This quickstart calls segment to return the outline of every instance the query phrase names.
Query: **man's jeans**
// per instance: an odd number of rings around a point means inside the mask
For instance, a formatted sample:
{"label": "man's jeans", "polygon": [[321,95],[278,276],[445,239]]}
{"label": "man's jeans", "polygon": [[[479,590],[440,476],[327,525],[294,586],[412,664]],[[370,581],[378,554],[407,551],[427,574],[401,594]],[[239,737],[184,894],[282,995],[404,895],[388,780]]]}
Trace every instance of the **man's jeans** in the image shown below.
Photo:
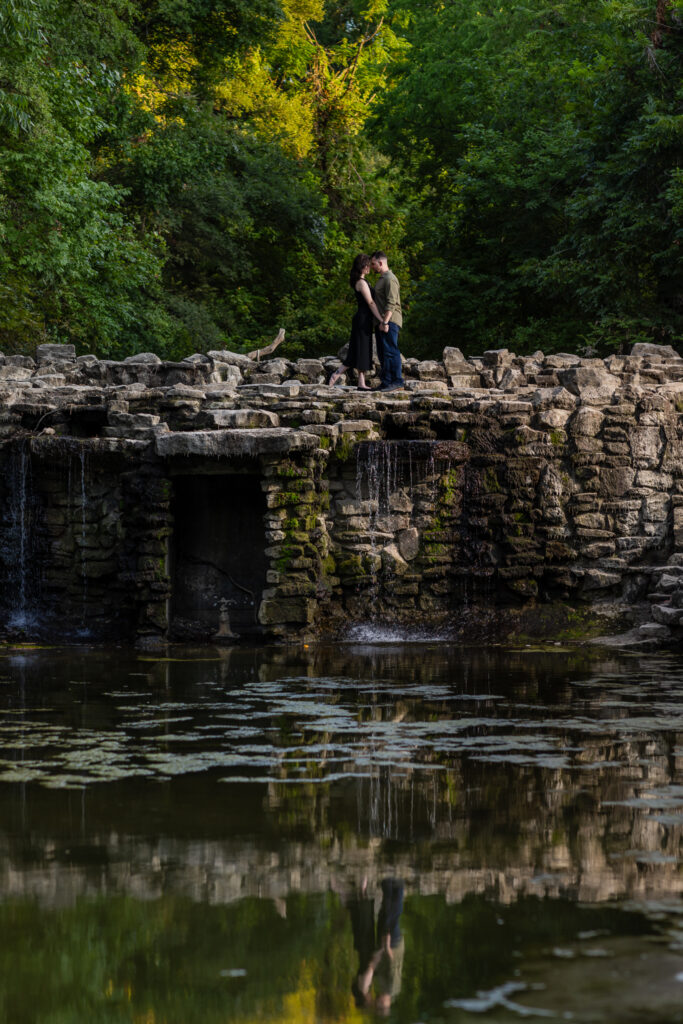
{"label": "man's jeans", "polygon": [[403,385],[401,358],[398,344],[400,328],[394,323],[389,321],[387,332],[378,331],[377,333],[382,342],[383,352],[383,360],[381,368],[381,386],[386,387],[397,385]]}
{"label": "man's jeans", "polygon": [[384,357],[384,340],[387,335],[376,327],[374,332],[376,351],[380,369],[379,375],[381,380],[383,375]]}

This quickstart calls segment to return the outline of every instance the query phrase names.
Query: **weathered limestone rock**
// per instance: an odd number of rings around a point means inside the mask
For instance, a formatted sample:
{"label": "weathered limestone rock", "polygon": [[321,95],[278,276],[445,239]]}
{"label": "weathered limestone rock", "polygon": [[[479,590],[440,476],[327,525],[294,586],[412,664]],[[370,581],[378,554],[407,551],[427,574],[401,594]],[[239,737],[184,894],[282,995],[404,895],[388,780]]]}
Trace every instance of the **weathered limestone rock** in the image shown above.
{"label": "weathered limestone rock", "polygon": [[620,585],[622,581],[621,575],[617,573],[612,573],[606,572],[596,569],[590,569],[584,572],[582,580],[582,592],[612,589]]}
{"label": "weathered limestone rock", "polygon": [[254,364],[251,368],[251,373],[250,377],[258,379],[263,376],[276,377],[282,378],[287,376],[292,368],[292,364],[287,360],[283,358],[275,358]]}
{"label": "weathered limestone rock", "polygon": [[26,367],[7,362],[0,365],[0,381],[5,380],[17,381],[30,379],[34,370],[30,367]]}
{"label": "weathered limestone rock", "polygon": [[392,543],[384,547],[381,552],[382,568],[391,575],[402,575],[408,571],[408,567],[407,563],[401,554],[397,545]]}
{"label": "weathered limestone rock", "polygon": [[174,432],[156,438],[156,453],[163,458],[182,456],[187,457],[212,458],[252,458],[264,455],[277,455],[286,454],[292,451],[304,451],[318,448],[318,439],[315,435],[287,428],[236,429]]}
{"label": "weathered limestone rock", "polygon": [[340,420],[335,425],[339,433],[345,435],[355,435],[365,438],[374,433],[374,422],[371,420]]}
{"label": "weathered limestone rock", "polygon": [[[398,545],[398,549],[402,557],[406,562],[411,561],[418,555],[419,549],[419,534],[416,528],[410,527],[400,531],[397,537]],[[407,511],[412,511],[412,502],[409,502],[410,508],[404,509]]]}
{"label": "weathered limestone rock", "polygon": [[207,417],[215,428],[263,428],[280,426],[279,418],[276,413],[263,409],[250,409],[246,408],[236,409],[225,409],[207,410]]}
{"label": "weathered limestone rock", "polygon": [[406,389],[412,392],[431,391],[446,394],[448,393],[448,386],[445,382],[440,380],[412,380],[406,382]]}
{"label": "weathered limestone rock", "polygon": [[215,362],[211,373],[208,379],[213,383],[227,383],[237,385],[241,383],[243,379],[242,371],[238,365],[219,362]]}
{"label": "weathered limestone rock", "polygon": [[249,383],[241,385],[239,389],[240,393],[246,394],[250,396],[257,396],[264,399],[273,398],[279,399],[294,398],[299,395],[301,388],[300,382],[296,381],[290,381],[288,382],[279,384],[270,382],[266,383]]}
{"label": "weathered limestone rock", "polygon": [[676,551],[683,551],[683,507],[678,506],[673,508],[673,536],[674,546]]}
{"label": "weathered limestone rock", "polygon": [[427,360],[418,363],[415,373],[420,381],[445,381],[446,377],[446,372],[442,364],[432,360]]}
{"label": "weathered limestone rock", "polygon": [[646,358],[652,360],[660,361],[679,360],[680,357],[673,347],[661,345],[645,343],[637,343],[632,346],[631,357]]}
{"label": "weathered limestone rock", "polygon": [[76,358],[75,346],[70,344],[42,344],[37,346],[36,357],[38,364],[65,361],[74,361]]}
{"label": "weathered limestone rock", "polygon": [[485,364],[491,367],[506,367],[512,364],[515,357],[514,353],[510,353],[508,349],[497,349],[493,350],[486,350],[483,354],[483,360]]}
{"label": "weathered limestone rock", "polygon": [[610,402],[619,385],[619,380],[605,369],[578,366],[560,370],[558,375],[561,383],[569,392],[579,396],[583,404],[601,406]]}
{"label": "weathered limestone rock", "polygon": [[166,390],[164,397],[165,402],[177,400],[184,401],[201,401],[205,399],[206,395],[205,391],[180,383],[179,383]]}
{"label": "weathered limestone rock", "polygon": [[496,386],[506,391],[513,390],[522,386],[526,383],[526,378],[523,371],[516,367],[513,366],[505,368],[497,368],[494,372],[494,379]]}
{"label": "weathered limestone rock", "polygon": [[581,365],[581,358],[575,354],[567,353],[554,353],[545,357],[544,362],[544,366],[549,369],[556,370],[563,370],[571,367],[575,367]]}
{"label": "weathered limestone rock", "polygon": [[654,468],[659,466],[663,451],[664,443],[659,426],[643,426],[639,424],[632,429],[630,436],[630,443],[632,455],[639,468]]}
{"label": "weathered limestone rock", "polygon": [[303,382],[316,383],[323,383],[327,376],[325,368],[321,360],[300,358],[297,361],[294,368],[296,377]]}
{"label": "weathered limestone rock", "polygon": [[680,625],[683,614],[681,609],[671,605],[665,604],[656,604],[651,606],[651,613],[653,618],[657,623],[668,626],[676,626]]}
{"label": "weathered limestone rock", "polygon": [[243,370],[250,370],[257,366],[256,361],[243,354],[232,352],[228,350],[210,350],[207,354],[210,359],[218,363],[223,363],[236,366]]}
{"label": "weathered limestone rock", "polygon": [[535,411],[539,412],[547,410],[562,410],[573,411],[576,406],[576,398],[564,388],[558,386],[550,388],[540,388],[535,390],[531,396],[531,403]]}
{"label": "weathered limestone rock", "polygon": [[568,425],[568,432],[578,437],[584,437],[593,438],[598,435],[602,427],[604,420],[604,413],[597,409],[587,406],[582,406],[575,413]]}
{"label": "weathered limestone rock", "polygon": [[155,366],[161,365],[162,361],[159,356],[151,352],[144,352],[135,354],[124,359],[123,363],[127,365],[143,364]]}
{"label": "weathered limestone rock", "polygon": [[572,414],[569,410],[561,409],[544,409],[536,414],[534,418],[534,423],[539,429],[552,431],[565,428],[568,420]]}
{"label": "weathered limestone rock", "polygon": [[[458,374],[464,372],[471,371],[471,366],[467,364],[464,356],[460,349],[455,347],[447,347],[443,350],[442,361],[446,375]],[[463,366],[467,368],[463,372]]]}
{"label": "weathered limestone rock", "polygon": [[458,390],[463,389],[472,389],[481,387],[481,375],[471,373],[456,373],[449,375],[448,380],[451,388]]}
{"label": "weathered limestone rock", "polygon": [[103,436],[111,438],[130,438],[144,440],[150,440],[159,435],[168,431],[168,425],[160,422],[160,416],[143,413],[134,414],[110,410],[107,415],[108,423],[102,430]]}
{"label": "weathered limestone rock", "polygon": [[289,595],[278,597],[276,592],[266,591],[264,595],[258,614],[259,621],[263,626],[286,625],[306,626],[314,621],[315,605],[313,599],[303,596],[293,596]]}

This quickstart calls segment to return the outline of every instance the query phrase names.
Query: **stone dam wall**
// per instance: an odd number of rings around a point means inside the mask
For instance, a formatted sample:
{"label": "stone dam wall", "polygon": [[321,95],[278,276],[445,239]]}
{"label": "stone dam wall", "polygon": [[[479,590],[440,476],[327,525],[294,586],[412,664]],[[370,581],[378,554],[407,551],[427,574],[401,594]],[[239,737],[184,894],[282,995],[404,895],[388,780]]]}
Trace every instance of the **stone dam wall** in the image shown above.
{"label": "stone dam wall", "polygon": [[351,625],[390,625],[464,633],[477,628],[491,639],[532,628],[575,637],[598,612],[618,618],[630,642],[643,646],[679,639],[683,617],[683,361],[672,348],[637,344],[630,355],[590,360],[569,354],[518,356],[500,349],[467,360],[455,347],[444,350],[442,361],[405,360],[406,390],[387,394],[326,385],[336,358],[262,361],[223,350],[170,363],[145,353],[117,363],[75,354],[71,346],[41,345],[35,357],[0,357],[0,628],[7,634],[157,641],[228,642],[247,639],[286,640],[345,634]]}

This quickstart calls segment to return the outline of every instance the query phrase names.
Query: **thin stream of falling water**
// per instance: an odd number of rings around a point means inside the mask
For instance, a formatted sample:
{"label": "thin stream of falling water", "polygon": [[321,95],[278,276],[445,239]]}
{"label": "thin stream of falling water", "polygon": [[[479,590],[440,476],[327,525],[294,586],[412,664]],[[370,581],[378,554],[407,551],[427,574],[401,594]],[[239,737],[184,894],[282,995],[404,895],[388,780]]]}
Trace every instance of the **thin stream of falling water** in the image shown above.
{"label": "thin stream of falling water", "polygon": [[378,543],[382,517],[388,516],[391,508],[391,496],[400,487],[400,465],[396,446],[387,442],[370,442],[357,448],[356,461],[356,500],[360,503],[363,499],[364,483],[367,487],[368,517],[368,529],[370,549],[371,581],[369,608],[370,620],[375,619],[377,615],[380,581],[377,565],[379,558]]}
{"label": "thin stream of falling water", "polygon": [[85,446],[83,445],[80,450],[81,521],[81,564],[82,586],[82,605],[81,626],[84,631],[86,626],[88,592],[87,583],[86,548],[87,531],[86,520],[87,501],[86,482],[87,466]]}
{"label": "thin stream of falling water", "polygon": [[23,623],[26,619],[26,565],[27,529],[27,459],[25,446],[21,446],[19,479],[20,485],[19,510],[18,508],[19,521],[19,613]]}
{"label": "thin stream of falling water", "polygon": [[[465,542],[469,528],[468,521],[469,508],[468,493],[468,471],[469,467],[465,466],[464,473],[460,518],[460,547],[462,557],[466,557]],[[469,614],[470,608],[470,596],[467,575],[463,580],[463,592],[462,596],[463,604],[463,614],[466,619]]]}
{"label": "thin stream of falling water", "polygon": [[370,569],[371,577],[370,600],[370,619],[374,618],[376,612],[379,582],[376,568],[377,554],[377,516],[379,500],[379,475],[374,443],[358,448],[356,458],[356,498],[359,503],[363,500],[363,483],[367,483],[369,513],[368,520],[368,528],[370,547]]}
{"label": "thin stream of falling water", "polygon": [[19,447],[15,446],[12,453],[11,468],[11,496],[10,515],[12,524],[10,534],[12,547],[18,555],[15,578],[17,586],[17,597],[12,610],[11,625],[24,628],[28,622],[27,597],[28,573],[29,569],[30,519],[31,464],[29,451],[25,442],[20,442]]}

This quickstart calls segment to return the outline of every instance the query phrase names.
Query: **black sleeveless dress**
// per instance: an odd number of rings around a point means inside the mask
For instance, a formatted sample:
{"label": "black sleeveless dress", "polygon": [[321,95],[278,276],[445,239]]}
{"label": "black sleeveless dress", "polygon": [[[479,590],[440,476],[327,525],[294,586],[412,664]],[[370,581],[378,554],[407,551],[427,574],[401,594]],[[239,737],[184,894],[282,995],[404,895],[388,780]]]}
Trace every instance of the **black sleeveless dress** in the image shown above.
{"label": "black sleeveless dress", "polygon": [[[359,371],[369,371],[372,367],[372,345],[374,320],[369,305],[361,293],[354,289],[357,302],[357,309],[352,319],[349,347],[347,357],[345,361],[346,365]],[[374,292],[371,287],[371,293],[374,301]]]}

